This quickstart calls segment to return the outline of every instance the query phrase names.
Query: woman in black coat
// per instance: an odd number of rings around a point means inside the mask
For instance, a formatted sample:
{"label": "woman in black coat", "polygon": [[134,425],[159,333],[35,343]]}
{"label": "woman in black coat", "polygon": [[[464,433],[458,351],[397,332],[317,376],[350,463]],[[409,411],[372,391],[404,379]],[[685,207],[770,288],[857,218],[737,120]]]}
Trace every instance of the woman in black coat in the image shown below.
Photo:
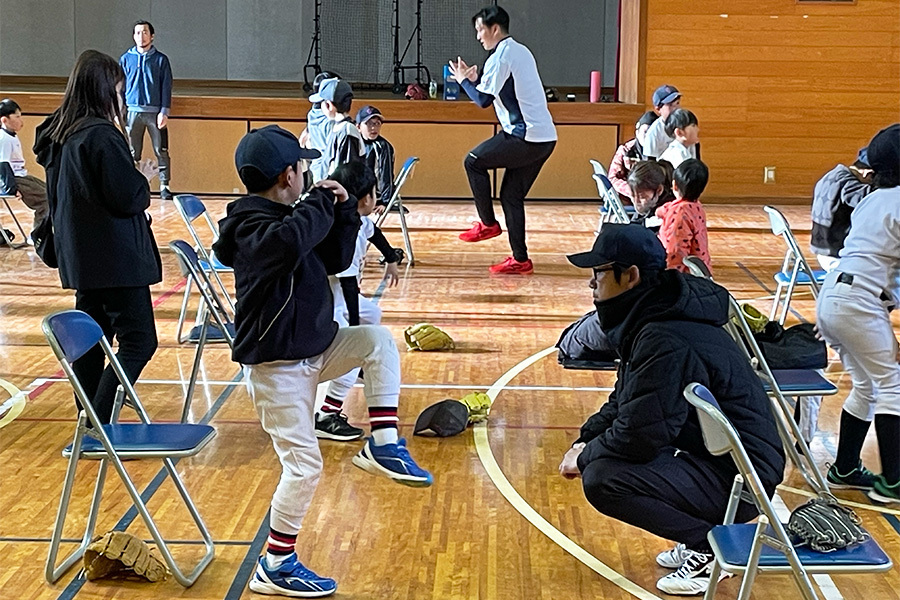
{"label": "woman in black coat", "polygon": [[[118,341],[117,356],[130,380],[135,381],[156,350],[157,340],[149,285],[161,282],[161,261],[145,210],[150,206],[149,180],[156,172],[155,166],[148,161],[135,168],[126,137],[119,124],[123,122],[121,102],[124,73],[116,60],[100,52],[89,50],[80,55],[70,77],[61,106],[38,127],[34,151],[46,171],[57,262],[63,288],[75,290],[75,306],[96,320],[110,341],[114,335]],[[97,346],[72,365],[103,424],[109,422],[118,380],[110,367],[104,368],[104,352]]]}

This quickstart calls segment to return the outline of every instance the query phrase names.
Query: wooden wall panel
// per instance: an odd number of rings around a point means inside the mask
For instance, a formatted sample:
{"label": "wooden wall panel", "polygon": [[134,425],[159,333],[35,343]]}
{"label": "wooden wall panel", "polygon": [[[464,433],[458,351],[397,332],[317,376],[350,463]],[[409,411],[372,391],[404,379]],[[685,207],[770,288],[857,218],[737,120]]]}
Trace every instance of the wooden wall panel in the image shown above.
{"label": "wooden wall panel", "polygon": [[559,139],[553,153],[544,166],[528,197],[533,199],[542,198],[578,198],[597,199],[597,187],[591,176],[593,172],[588,160],[595,159],[608,166],[618,146],[617,139],[617,128],[610,126],[597,126],[557,125]]}
{"label": "wooden wall panel", "polygon": [[[700,122],[703,160],[710,165],[711,179],[706,195],[711,198],[774,197],[809,196],[818,178],[838,162],[850,162],[878,129],[900,119],[900,4],[895,0],[859,0],[855,5],[798,5],[795,0],[649,0],[645,98],[663,83],[672,83],[683,92],[682,105],[695,111]],[[763,167],[776,166],[776,184],[762,184]]]}

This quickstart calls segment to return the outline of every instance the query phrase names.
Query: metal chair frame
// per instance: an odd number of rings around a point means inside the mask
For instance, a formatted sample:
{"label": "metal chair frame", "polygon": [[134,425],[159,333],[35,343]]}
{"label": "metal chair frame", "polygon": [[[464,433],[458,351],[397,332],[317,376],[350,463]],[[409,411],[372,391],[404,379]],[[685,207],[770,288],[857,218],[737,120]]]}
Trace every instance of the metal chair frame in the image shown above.
{"label": "metal chair frame", "polygon": [[[207,425],[181,424],[153,424],[99,325],[82,311],[68,310],[49,315],[43,320],[42,328],[53,351],[72,385],[83,409],[79,411],[73,444],[62,453],[69,460],[45,569],[47,582],[54,583],[82,557],[93,538],[106,475],[110,462],[123,483],[137,511],[143,520],[169,569],[180,584],[186,587],[191,586],[213,559],[215,552],[211,534],[203,521],[176,468],[175,459],[196,455],[215,435],[215,430]],[[179,567],[134,483],[124,468],[122,459],[161,459],[203,540],[205,555],[187,575]],[[89,428],[89,423],[99,423],[99,417],[70,364],[99,343],[120,383],[110,424]],[[56,565],[78,463],[80,459],[101,460],[82,540],[78,547]],[[175,431],[190,435],[193,442],[189,447],[167,448],[122,449],[113,441],[159,436]],[[136,410],[141,423],[118,424],[118,415],[125,401]],[[89,448],[84,447],[86,440],[91,442]],[[74,335],[80,335],[84,339],[76,340]]]}
{"label": "metal chair frame", "polygon": [[375,224],[380,227],[390,213],[394,206],[397,206],[408,262],[410,266],[414,265],[415,259],[410,239],[409,231],[401,195],[401,189],[410,178],[416,164],[420,159],[417,157],[413,156],[406,159],[401,169],[394,182],[394,191],[385,209],[377,218]]}
{"label": "metal chair frame", "polygon": [[[768,205],[763,207],[768,216],[772,233],[782,238],[787,247],[780,271],[775,275],[776,283],[776,289],[769,317],[770,322],[774,320],[780,304],[782,308],[777,321],[783,325],[786,319],[793,293],[797,286],[809,286],[813,296],[817,298],[819,291],[819,285],[825,277],[825,271],[814,271],[804,256],[786,218],[778,209]],[[779,276],[788,279],[787,283],[779,280]]]}
{"label": "metal chair frame", "polygon": [[[704,600],[714,600],[720,572],[743,573],[743,579],[738,595],[739,600],[748,600],[758,572],[769,573],[791,574],[805,600],[818,600],[809,573],[839,574],[882,572],[892,569],[892,561],[874,541],[865,542],[875,546],[883,557],[880,563],[861,562],[856,564],[804,564],[779,518],[740,439],[739,435],[722,411],[712,394],[702,384],[692,383],[685,388],[684,395],[688,402],[696,408],[705,445],[708,451],[715,456],[730,454],[739,472],[733,484],[723,525],[716,527],[707,535],[716,558]],[[719,544],[719,535],[738,527],[754,527],[754,533],[746,564],[731,564],[726,562]],[[756,525],[735,525],[734,520],[745,484],[760,515]],[[785,555],[787,565],[760,565],[763,546],[768,546]]]}
{"label": "metal chair frame", "polygon": [[[194,225],[194,221],[202,216],[213,237],[213,244],[218,238],[218,229],[202,201],[193,194],[175,195],[173,200],[176,208],[187,228],[189,233],[195,244],[194,248],[199,258],[202,269],[213,276],[234,318],[235,304],[221,278],[220,273],[233,273],[233,269],[222,265],[216,260],[213,252],[206,249]],[[189,336],[184,336],[183,331],[194,282],[189,278],[185,287],[177,323],[176,338],[179,343],[184,343],[189,340]],[[204,303],[200,301],[194,325],[200,325],[203,320]]]}

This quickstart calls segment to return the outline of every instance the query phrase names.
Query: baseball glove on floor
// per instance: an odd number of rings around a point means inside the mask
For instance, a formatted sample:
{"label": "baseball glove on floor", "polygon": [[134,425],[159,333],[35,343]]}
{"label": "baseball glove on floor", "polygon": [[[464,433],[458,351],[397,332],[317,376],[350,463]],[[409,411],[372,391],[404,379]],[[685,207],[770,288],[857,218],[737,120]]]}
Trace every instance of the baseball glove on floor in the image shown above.
{"label": "baseball glove on floor", "polygon": [[490,412],[491,404],[490,398],[486,393],[478,392],[472,392],[458,400],[467,406],[469,412],[468,421],[470,425],[487,419]]}
{"label": "baseball glove on floor", "polygon": [[452,339],[448,334],[431,324],[427,323],[419,323],[408,328],[404,331],[404,335],[408,350],[435,351],[454,349],[455,345]]}
{"label": "baseball glove on floor", "polygon": [[94,542],[86,549],[83,558],[85,574],[88,581],[104,577],[127,577],[137,575],[151,582],[156,582],[166,579],[168,572],[164,563],[152,553],[149,546],[143,541],[128,533],[119,531],[110,531]]}

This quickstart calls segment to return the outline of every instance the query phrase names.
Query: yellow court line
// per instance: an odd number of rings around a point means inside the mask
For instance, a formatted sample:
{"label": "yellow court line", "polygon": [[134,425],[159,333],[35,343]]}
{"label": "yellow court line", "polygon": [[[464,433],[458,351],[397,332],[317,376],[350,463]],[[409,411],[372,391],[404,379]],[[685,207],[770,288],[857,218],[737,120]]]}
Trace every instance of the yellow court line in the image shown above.
{"label": "yellow court line", "polygon": [[[887,514],[896,516],[900,516],[900,510],[869,504],[855,502],[838,498],[839,503],[845,506]],[[779,485],[778,489],[791,493],[808,497],[813,498],[817,497],[817,494],[806,490],[796,488],[785,485]]]}
{"label": "yellow court line", "polygon": [[0,387],[10,395],[10,398],[0,405],[0,414],[2,414],[2,418],[0,418],[0,429],[14,420],[21,414],[24,409],[26,401],[26,395],[16,387],[7,381],[0,379]]}
{"label": "yellow court line", "polygon": [[[487,421],[474,425],[474,441],[479,458],[489,477],[500,492],[520,514],[541,532],[586,566],[630,594],[642,600],[662,600],[659,596],[653,594],[642,588],[595,557],[553,526],[521,497],[503,473],[491,450],[488,437]],[[539,360],[555,352],[556,347],[550,347],[531,356],[522,361],[509,370],[488,389],[487,393],[493,403],[504,388],[514,377]]]}

